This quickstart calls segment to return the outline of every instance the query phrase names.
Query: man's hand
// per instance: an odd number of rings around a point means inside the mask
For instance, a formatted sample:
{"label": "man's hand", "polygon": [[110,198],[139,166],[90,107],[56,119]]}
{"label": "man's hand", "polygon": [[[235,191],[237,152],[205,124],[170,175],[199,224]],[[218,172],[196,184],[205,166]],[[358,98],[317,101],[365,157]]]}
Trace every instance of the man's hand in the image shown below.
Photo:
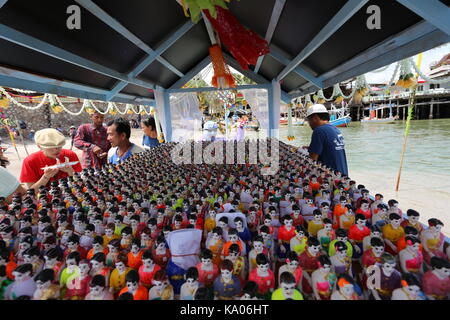
{"label": "man's hand", "polygon": [[44,172],[44,176],[49,179],[55,176],[59,171],[59,169],[58,168],[54,169],[52,169],[47,167],[43,169]]}
{"label": "man's hand", "polygon": [[93,148],[93,153],[97,155],[97,156],[102,153],[103,153],[103,151],[100,147],[96,146]]}

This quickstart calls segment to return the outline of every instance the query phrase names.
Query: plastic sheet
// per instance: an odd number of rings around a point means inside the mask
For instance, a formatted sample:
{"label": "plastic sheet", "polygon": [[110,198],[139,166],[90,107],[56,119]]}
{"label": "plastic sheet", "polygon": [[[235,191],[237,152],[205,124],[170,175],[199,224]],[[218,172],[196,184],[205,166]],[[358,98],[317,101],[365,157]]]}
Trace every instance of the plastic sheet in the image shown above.
{"label": "plastic sheet", "polygon": [[202,114],[199,108],[199,103],[195,93],[175,93],[170,96],[171,117],[172,127],[172,142],[179,142],[192,139],[197,141],[202,139],[202,132],[201,128],[202,120]]}
{"label": "plastic sheet", "polygon": [[261,130],[265,133],[268,133],[269,125],[268,99],[268,95],[267,90],[263,89],[245,89],[241,90],[250,107],[253,114],[259,122]]}

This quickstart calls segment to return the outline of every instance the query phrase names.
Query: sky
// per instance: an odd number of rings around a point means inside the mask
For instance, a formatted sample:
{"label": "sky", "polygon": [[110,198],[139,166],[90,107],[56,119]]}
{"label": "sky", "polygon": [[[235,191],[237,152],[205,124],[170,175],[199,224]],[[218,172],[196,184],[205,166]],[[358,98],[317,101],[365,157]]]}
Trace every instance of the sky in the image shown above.
{"label": "sky", "polygon": [[[434,62],[439,61],[442,57],[450,52],[450,42],[441,46],[430,50],[423,53],[422,62],[420,69],[426,74],[430,71],[430,65]],[[382,72],[372,72],[366,73],[366,79],[368,83],[387,83],[390,79],[395,68],[395,62],[387,69]],[[204,80],[209,84],[211,84],[211,79],[213,75],[212,67],[208,66],[202,71]],[[230,67],[231,72],[236,73],[240,73],[231,67]],[[417,64],[417,56],[418,55],[414,56],[414,60]]]}

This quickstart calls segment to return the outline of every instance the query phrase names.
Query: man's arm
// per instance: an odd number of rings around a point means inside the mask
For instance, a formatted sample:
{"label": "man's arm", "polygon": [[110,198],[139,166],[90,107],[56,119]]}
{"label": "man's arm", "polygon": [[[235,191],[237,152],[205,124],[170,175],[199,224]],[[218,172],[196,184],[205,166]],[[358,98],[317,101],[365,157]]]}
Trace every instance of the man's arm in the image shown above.
{"label": "man's arm", "polygon": [[77,131],[74,140],[74,146],[79,149],[85,151],[87,151],[91,150],[96,154],[102,151],[102,149],[94,144],[90,142],[87,141],[87,138],[85,126],[80,126]]}
{"label": "man's arm", "polygon": [[322,131],[320,131],[318,127],[313,132],[310,145],[308,150],[311,158],[316,161],[319,159],[319,155],[322,153],[323,149],[323,142],[325,138],[323,135]]}

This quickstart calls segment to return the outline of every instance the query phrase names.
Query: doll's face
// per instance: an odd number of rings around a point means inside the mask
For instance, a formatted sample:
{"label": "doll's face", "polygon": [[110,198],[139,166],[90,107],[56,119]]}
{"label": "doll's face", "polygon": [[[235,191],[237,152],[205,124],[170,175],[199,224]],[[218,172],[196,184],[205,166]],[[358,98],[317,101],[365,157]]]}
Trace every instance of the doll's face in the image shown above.
{"label": "doll's face", "polygon": [[418,297],[418,296],[420,293],[420,287],[416,285],[408,285],[410,286],[406,286],[405,289],[408,293],[410,295],[413,297]]}
{"label": "doll's face", "polygon": [[131,239],[131,234],[126,233],[122,233],[122,239],[127,241]]}
{"label": "doll's face", "polygon": [[232,276],[232,272],[226,269],[221,269],[221,275],[224,280],[227,281],[231,280]]}
{"label": "doll's face", "polygon": [[321,249],[320,245],[318,246],[311,246],[309,247],[311,252],[313,255],[317,255],[320,251],[320,247]]}
{"label": "doll's face", "polygon": [[384,247],[382,246],[375,246],[377,247],[373,247],[373,251],[376,256],[381,256],[384,252]]}
{"label": "doll's face", "polygon": [[345,249],[343,250],[339,250],[341,251],[337,250],[336,252],[336,256],[337,255],[342,258],[345,258],[343,257],[347,256],[347,250]]}
{"label": "doll's face", "polygon": [[292,270],[298,269],[297,268],[299,264],[300,263],[296,260],[289,260],[289,263],[287,263],[288,267]]}
{"label": "doll's face", "polygon": [[413,252],[418,252],[420,248],[420,243],[414,243],[414,244],[410,246]]}
{"label": "doll's face", "polygon": [[343,237],[337,237],[337,240],[340,241],[347,242],[348,238],[347,236]]}
{"label": "doll's face", "polygon": [[340,291],[346,296],[351,296],[354,292],[354,286],[351,284],[345,284],[344,286],[340,288]]}
{"label": "doll's face", "polygon": [[242,221],[239,221],[239,220],[235,222],[235,224],[236,228],[240,229],[244,226],[243,225]]}
{"label": "doll's face", "polygon": [[291,219],[285,219],[284,222],[285,226],[289,229],[291,228],[293,224],[293,220]]}
{"label": "doll's face", "polygon": [[268,226],[269,228],[271,226],[272,220],[270,219],[264,219],[264,225]]}
{"label": "doll's face", "polygon": [[391,220],[391,224],[396,228],[398,228],[400,226],[401,222],[401,220],[399,219],[395,219],[397,220]]}
{"label": "doll's face", "polygon": [[415,224],[418,223],[420,217],[418,216],[411,216],[408,218],[411,224]]}
{"label": "doll's face", "polygon": [[156,290],[160,291],[164,290],[167,284],[166,285],[166,281],[163,281],[153,280],[153,285],[158,289]]}
{"label": "doll's face", "polygon": [[29,272],[23,273],[15,271],[13,271],[13,274],[15,281],[20,282],[25,281],[29,276]]}
{"label": "doll's face", "polygon": [[95,287],[90,287],[90,291],[91,295],[96,296],[101,296],[103,293],[104,287],[100,286],[93,286]]}
{"label": "doll's face", "polygon": [[163,232],[165,238],[167,238],[170,232],[171,231],[165,230]]}
{"label": "doll's face", "polygon": [[105,235],[108,237],[112,237],[114,232],[114,230],[109,228],[105,229]]}
{"label": "doll's face", "polygon": [[365,211],[368,210],[369,206],[369,204],[368,203],[365,203],[361,204],[361,209]]}
{"label": "doll's face", "polygon": [[160,242],[158,243],[157,244],[156,249],[162,251],[166,249],[166,246],[164,242]]}
{"label": "doll's face", "polygon": [[117,261],[115,265],[117,269],[120,273],[124,272],[126,268],[125,264],[121,261]]}
{"label": "doll's face", "polygon": [[93,231],[89,230],[85,230],[84,233],[85,236],[89,237],[93,237]]}
{"label": "doll's face", "polygon": [[130,223],[132,227],[132,228],[136,228],[138,226],[139,222],[139,221],[132,219],[130,222]]}
{"label": "doll's face", "polygon": [[375,237],[380,238],[381,236],[380,232],[378,231],[372,231],[371,233],[371,237]]}
{"label": "doll's face", "polygon": [[327,224],[324,225],[324,229],[327,231],[331,231],[332,229],[332,224],[327,223]]}
{"label": "doll's face", "polygon": [[448,268],[443,268],[439,269],[434,269],[439,275],[442,278],[446,278],[450,276],[450,269]]}
{"label": "doll's face", "polygon": [[289,297],[293,295],[295,288],[296,284],[294,283],[286,283],[282,282],[280,286],[282,288],[284,295]]}
{"label": "doll's face", "polygon": [[219,221],[219,227],[223,229],[227,227],[229,225],[227,223],[223,221]]}
{"label": "doll's face", "polygon": [[135,254],[139,253],[140,249],[138,245],[137,244],[133,244],[131,247],[131,251],[134,255]]}
{"label": "doll's face", "polygon": [[322,207],[321,208],[321,213],[324,214],[328,214],[330,210],[329,206],[324,206]]}
{"label": "doll's face", "polygon": [[87,263],[80,263],[79,267],[80,271],[81,274],[83,275],[87,275],[89,273],[90,269],[90,265]]}
{"label": "doll's face", "polygon": [[220,240],[222,237],[221,235],[217,233],[213,233],[212,235],[212,239],[214,239],[216,241]]}
{"label": "doll's face", "polygon": [[192,278],[187,278],[186,281],[187,284],[192,287],[196,286],[198,283],[198,281],[196,279]]}
{"label": "doll's face", "polygon": [[202,264],[206,267],[207,267],[211,266],[212,262],[212,259],[208,258],[201,258]]}
{"label": "doll's face", "polygon": [[269,269],[269,263],[265,264],[261,264],[257,266],[258,270],[263,273],[266,273]]}
{"label": "doll's face", "polygon": [[143,264],[145,268],[152,268],[154,265],[154,263],[152,259],[148,258],[147,259],[143,259]]}
{"label": "doll's face", "polygon": [[430,227],[430,229],[436,232],[440,232],[442,228],[442,225],[438,224],[435,226]]}
{"label": "doll's face", "polygon": [[355,223],[359,226],[358,227],[362,228],[363,227],[366,225],[366,220],[360,219]]}
{"label": "doll's face", "polygon": [[238,235],[232,234],[230,235],[229,236],[229,241],[231,241],[233,243],[237,243],[238,239]]}
{"label": "doll's face", "polygon": [[150,236],[148,234],[144,233],[142,233],[141,236],[141,240],[145,242],[149,241],[150,240]]}
{"label": "doll's face", "polygon": [[394,271],[396,263],[395,265],[395,263],[391,263],[385,262],[387,263],[383,263],[383,272],[388,275],[389,275]]}

